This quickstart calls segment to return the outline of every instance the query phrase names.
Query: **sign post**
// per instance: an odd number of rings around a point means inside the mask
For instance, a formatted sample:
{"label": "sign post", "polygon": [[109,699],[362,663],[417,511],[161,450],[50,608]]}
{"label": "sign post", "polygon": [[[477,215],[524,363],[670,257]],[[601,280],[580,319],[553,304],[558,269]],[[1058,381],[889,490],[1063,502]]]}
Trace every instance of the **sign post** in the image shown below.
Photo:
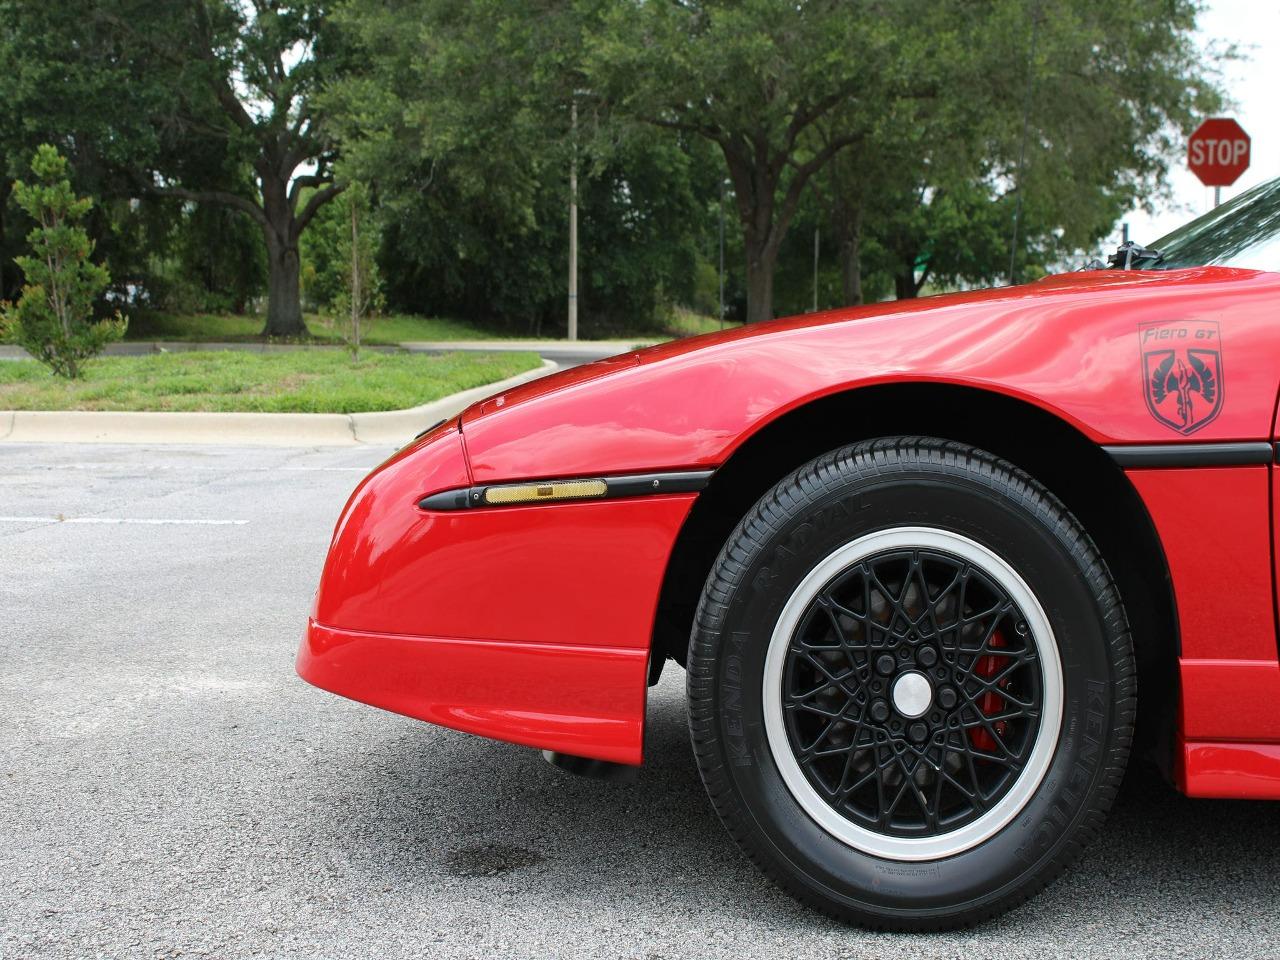
{"label": "sign post", "polygon": [[1222,186],[1231,186],[1248,167],[1250,162],[1251,141],[1248,135],[1233,118],[1210,118],[1202,122],[1188,140],[1188,166],[1204,185],[1215,187],[1215,208],[1220,202]]}

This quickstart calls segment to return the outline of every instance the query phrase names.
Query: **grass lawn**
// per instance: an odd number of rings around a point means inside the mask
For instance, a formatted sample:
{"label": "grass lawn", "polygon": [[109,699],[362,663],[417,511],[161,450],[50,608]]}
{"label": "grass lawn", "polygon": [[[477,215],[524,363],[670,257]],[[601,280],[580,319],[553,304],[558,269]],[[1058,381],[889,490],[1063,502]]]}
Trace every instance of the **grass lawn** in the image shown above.
{"label": "grass lawn", "polygon": [[[259,341],[265,318],[253,315],[240,316],[219,314],[172,314],[141,311],[130,315],[126,340],[231,341]],[[408,315],[391,315],[376,320],[364,341],[369,344],[392,344],[408,341],[499,340],[504,338],[461,321]],[[337,338],[322,326],[314,314],[305,317],[314,342],[336,342]],[[510,334],[506,339],[536,339]]]}
{"label": "grass lawn", "polygon": [[673,337],[693,336],[737,327],[741,325],[732,321],[721,322],[714,317],[698,313],[682,308],[675,308],[665,322],[666,333]]}
{"label": "grass lawn", "polygon": [[500,380],[539,366],[540,358],[529,353],[366,354],[355,364],[344,351],[334,349],[265,354],[236,352],[169,353],[137,357],[104,357],[87,363],[83,379],[69,382],[52,376],[44,365],[24,360],[0,362],[0,410],[48,410],[321,412],[350,413],[408,408],[463,390]]}
{"label": "grass lawn", "polygon": [[[218,314],[177,314],[140,311],[130,315],[126,340],[145,340],[258,342],[265,319],[254,315],[241,316]],[[459,320],[411,315],[391,315],[377,320],[364,341],[372,345],[395,344],[407,341],[492,340],[498,343],[505,339],[533,340],[554,338],[537,338],[514,333],[493,333]],[[664,321],[662,330],[644,331],[616,335],[614,339],[655,339],[690,336],[719,330],[722,325],[714,318],[677,307]],[[337,338],[323,327],[315,314],[308,314],[306,320],[311,334],[310,341],[320,343],[337,342]],[[726,322],[725,327],[737,326]]]}

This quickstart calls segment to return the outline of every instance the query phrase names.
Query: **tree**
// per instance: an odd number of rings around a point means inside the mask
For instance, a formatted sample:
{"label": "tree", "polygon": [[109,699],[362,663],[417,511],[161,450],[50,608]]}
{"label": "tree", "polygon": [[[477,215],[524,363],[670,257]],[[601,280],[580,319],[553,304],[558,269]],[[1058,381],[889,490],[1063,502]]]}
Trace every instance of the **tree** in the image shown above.
{"label": "tree", "polygon": [[[158,110],[173,99],[172,86],[141,74],[133,63],[108,44],[95,14],[117,0],[0,0],[0,200],[8,197],[12,180],[26,175],[32,155],[40,144],[53,144],[67,160],[71,180],[79,190],[97,199],[82,224],[95,244],[95,254],[110,270],[114,287],[120,292],[138,279],[150,254],[163,248],[174,215],[158,202],[129,203],[137,195],[134,172],[155,152],[159,130],[152,120]],[[19,271],[12,269],[12,258],[19,253],[30,224],[13,204],[0,203],[0,298],[17,298],[20,284]]]}
{"label": "tree", "polygon": [[[163,139],[143,171],[142,188],[157,195],[226,206],[249,218],[261,229],[268,259],[268,310],[263,335],[286,337],[306,335],[299,290],[299,239],[320,208],[341,191],[332,178],[336,147],[315,100],[323,85],[347,67],[340,36],[330,22],[328,4],[319,0],[286,3],[238,0],[114,0],[97,8],[93,16],[119,57],[133,59],[150,79],[164,78],[173,94],[152,119]],[[212,178],[202,147],[212,151],[221,175]],[[253,172],[250,180],[235,175],[242,165]]]}
{"label": "tree", "polygon": [[540,193],[549,176],[550,157],[566,126],[554,115],[556,106],[538,93],[527,63],[536,50],[554,47],[555,26],[542,21],[543,37],[504,43],[495,25],[517,21],[524,5],[488,0],[471,4],[454,0],[405,0],[401,2],[350,2],[339,9],[337,18],[353,45],[359,66],[330,87],[323,102],[341,136],[346,166],[353,177],[374,186],[384,211],[387,294],[400,308],[482,315],[487,322],[519,312],[531,328],[539,325],[545,284],[552,280],[545,258],[554,241],[541,217]]}
{"label": "tree", "polygon": [[833,158],[821,178],[815,178],[814,187],[817,202],[826,210],[831,229],[838,241],[838,256],[841,278],[841,304],[855,305],[863,303],[862,248],[863,218],[870,199],[868,193],[870,185],[856,142],[847,150]]}
{"label": "tree", "polygon": [[814,126],[854,101],[873,112],[916,58],[905,53],[921,36],[908,28],[924,4],[908,0],[892,5],[842,0],[807,0],[799,3],[776,0],[695,0],[679,4],[632,2],[606,4],[587,40],[586,74],[614,110],[645,123],[708,139],[719,147],[727,166],[745,244],[748,322],[772,317],[774,271],[781,244],[809,182],[838,153],[859,139],[858,130],[842,130],[813,150],[806,141]]}
{"label": "tree", "polygon": [[[1235,56],[1234,48],[1201,50],[1197,29],[1200,0],[1165,0],[1159,6],[1135,5],[1111,13],[1083,0],[1062,3],[1005,0],[1011,9],[1004,20],[1011,35],[1005,67],[1012,75],[1008,87],[1025,95],[1030,80],[1029,133],[1021,177],[1017,175],[1013,130],[1006,132],[1003,173],[1015,186],[1011,201],[1020,193],[1028,247],[1015,250],[1014,275],[1029,252],[1043,263],[1093,245],[1111,232],[1117,219],[1137,202],[1149,206],[1168,191],[1167,175],[1171,164],[1181,161],[1187,136],[1203,116],[1217,111],[1223,102],[1219,65]],[[1020,124],[1023,114],[1021,104],[1007,113]]]}
{"label": "tree", "polygon": [[106,344],[123,337],[127,322],[117,314],[112,318],[92,323],[94,303],[110,284],[108,271],[90,260],[93,244],[79,223],[93,206],[89,198],[76,199],[67,176],[67,164],[54,147],[46,144],[38,147],[30,167],[36,178],[35,183],[14,182],[13,194],[18,205],[39,225],[27,236],[34,255],[16,258],[26,280],[17,304],[5,308],[2,321],[5,335],[26,348],[34,357],[49,366],[54,374],[76,379],[81,374],[83,361],[98,354]]}
{"label": "tree", "polygon": [[[958,42],[938,46],[926,69],[934,72],[936,97],[897,100],[893,122],[878,124],[872,137],[836,158],[829,174],[844,181],[823,191],[833,227],[853,234],[851,206],[856,209],[861,260],[870,271],[888,274],[898,298],[915,297],[926,283],[988,283],[1010,275],[1014,210],[1020,220],[1014,272],[1037,271],[1109,234],[1117,217],[1138,201],[1159,196],[1186,132],[1220,102],[1213,57],[1204,58],[1195,41],[1196,2],[1176,0],[1157,9],[1139,6],[1117,12],[1080,0],[1049,4],[1031,0],[997,0],[964,20],[955,5],[940,1],[929,11],[935,36],[950,30]],[[835,129],[865,127],[865,120],[836,116]]]}
{"label": "tree", "polygon": [[[345,164],[360,178],[375,185],[386,228],[381,258],[390,302],[400,309],[450,313],[535,333],[564,328],[569,168],[576,151],[579,167],[581,331],[587,336],[651,327],[663,301],[691,291],[707,209],[698,192],[705,177],[705,149],[673,136],[654,137],[652,129],[615,125],[583,74],[583,35],[594,20],[563,0],[410,0],[396,3],[348,3],[337,16],[356,44],[358,67],[331,88],[323,103],[341,135]],[[576,102],[579,120],[575,138],[571,117]]]}
{"label": "tree", "polygon": [[[337,194],[331,170],[337,149],[316,101],[319,89],[350,66],[324,0],[63,0],[0,0],[0,145],[46,140],[60,144],[73,163],[78,179],[103,198],[165,197],[221,205],[248,219],[261,234],[268,257],[268,308],[264,334],[276,336],[305,335],[298,290],[298,242],[317,210]],[[91,232],[106,244],[110,230],[91,223]],[[187,209],[170,204],[172,222],[182,219]],[[170,232],[160,228],[153,237],[159,241]]]}

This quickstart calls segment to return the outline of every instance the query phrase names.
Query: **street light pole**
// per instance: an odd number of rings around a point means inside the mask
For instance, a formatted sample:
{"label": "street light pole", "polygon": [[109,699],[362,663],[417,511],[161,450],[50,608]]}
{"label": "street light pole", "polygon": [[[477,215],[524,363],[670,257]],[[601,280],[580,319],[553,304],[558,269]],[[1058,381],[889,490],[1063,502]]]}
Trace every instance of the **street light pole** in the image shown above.
{"label": "street light pole", "polygon": [[571,147],[569,227],[568,323],[568,340],[578,340],[578,221],[577,194],[577,118],[576,99],[571,103]]}

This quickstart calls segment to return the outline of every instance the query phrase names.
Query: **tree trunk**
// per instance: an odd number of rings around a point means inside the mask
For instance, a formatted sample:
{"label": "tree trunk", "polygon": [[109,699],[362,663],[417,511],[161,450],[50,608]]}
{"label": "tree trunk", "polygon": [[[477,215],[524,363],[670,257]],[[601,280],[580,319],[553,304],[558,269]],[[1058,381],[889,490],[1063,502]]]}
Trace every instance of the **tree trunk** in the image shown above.
{"label": "tree trunk", "polygon": [[801,165],[797,168],[780,200],[777,195],[783,183],[783,172],[791,163],[789,158],[770,151],[765,133],[750,138],[753,149],[744,151],[722,139],[721,145],[734,187],[735,199],[742,227],[747,264],[747,323],[772,319],[774,315],[773,286],[779,249],[797,209],[805,186],[820,166]]}
{"label": "tree trunk", "polygon": [[303,320],[300,296],[300,262],[297,242],[289,243],[272,236],[273,231],[268,230],[267,245],[269,264],[268,289],[268,308],[266,321],[262,334],[267,337],[288,338],[304,337],[309,332]]}
{"label": "tree trunk", "polygon": [[750,161],[722,144],[734,191],[734,198],[742,228],[746,268],[747,303],[745,320],[748,324],[773,319],[773,283],[780,238],[789,223],[789,216],[775,218],[775,198],[778,176],[768,165],[759,144],[754,158]]}
{"label": "tree trunk", "polygon": [[848,306],[860,305],[863,301],[862,282],[860,259],[860,237],[856,234],[842,240],[841,248],[842,287],[843,305]]}
{"label": "tree trunk", "polygon": [[751,219],[744,217],[743,238],[747,262],[746,269],[747,303],[746,322],[751,323],[770,320],[774,317],[773,289],[779,246],[777,239],[782,232],[773,221],[772,204],[764,204],[764,209],[751,210]]}
{"label": "tree trunk", "polygon": [[860,305],[863,301],[860,256],[861,208],[845,213],[840,224],[840,257],[842,276],[843,305],[847,306]]}
{"label": "tree trunk", "polygon": [[906,272],[901,272],[895,275],[895,297],[900,300],[916,298],[918,291],[913,268],[907,268]]}
{"label": "tree trunk", "polygon": [[747,266],[747,305],[746,322],[751,323],[773,319],[773,285],[777,253],[766,245],[759,249],[752,250],[748,243]]}
{"label": "tree trunk", "polygon": [[292,203],[288,196],[288,179],[276,176],[267,176],[260,167],[259,174],[265,218],[263,226],[269,262],[268,287],[268,312],[262,336],[282,338],[304,337],[309,333],[303,320],[300,294],[300,263],[298,239],[300,231]]}

